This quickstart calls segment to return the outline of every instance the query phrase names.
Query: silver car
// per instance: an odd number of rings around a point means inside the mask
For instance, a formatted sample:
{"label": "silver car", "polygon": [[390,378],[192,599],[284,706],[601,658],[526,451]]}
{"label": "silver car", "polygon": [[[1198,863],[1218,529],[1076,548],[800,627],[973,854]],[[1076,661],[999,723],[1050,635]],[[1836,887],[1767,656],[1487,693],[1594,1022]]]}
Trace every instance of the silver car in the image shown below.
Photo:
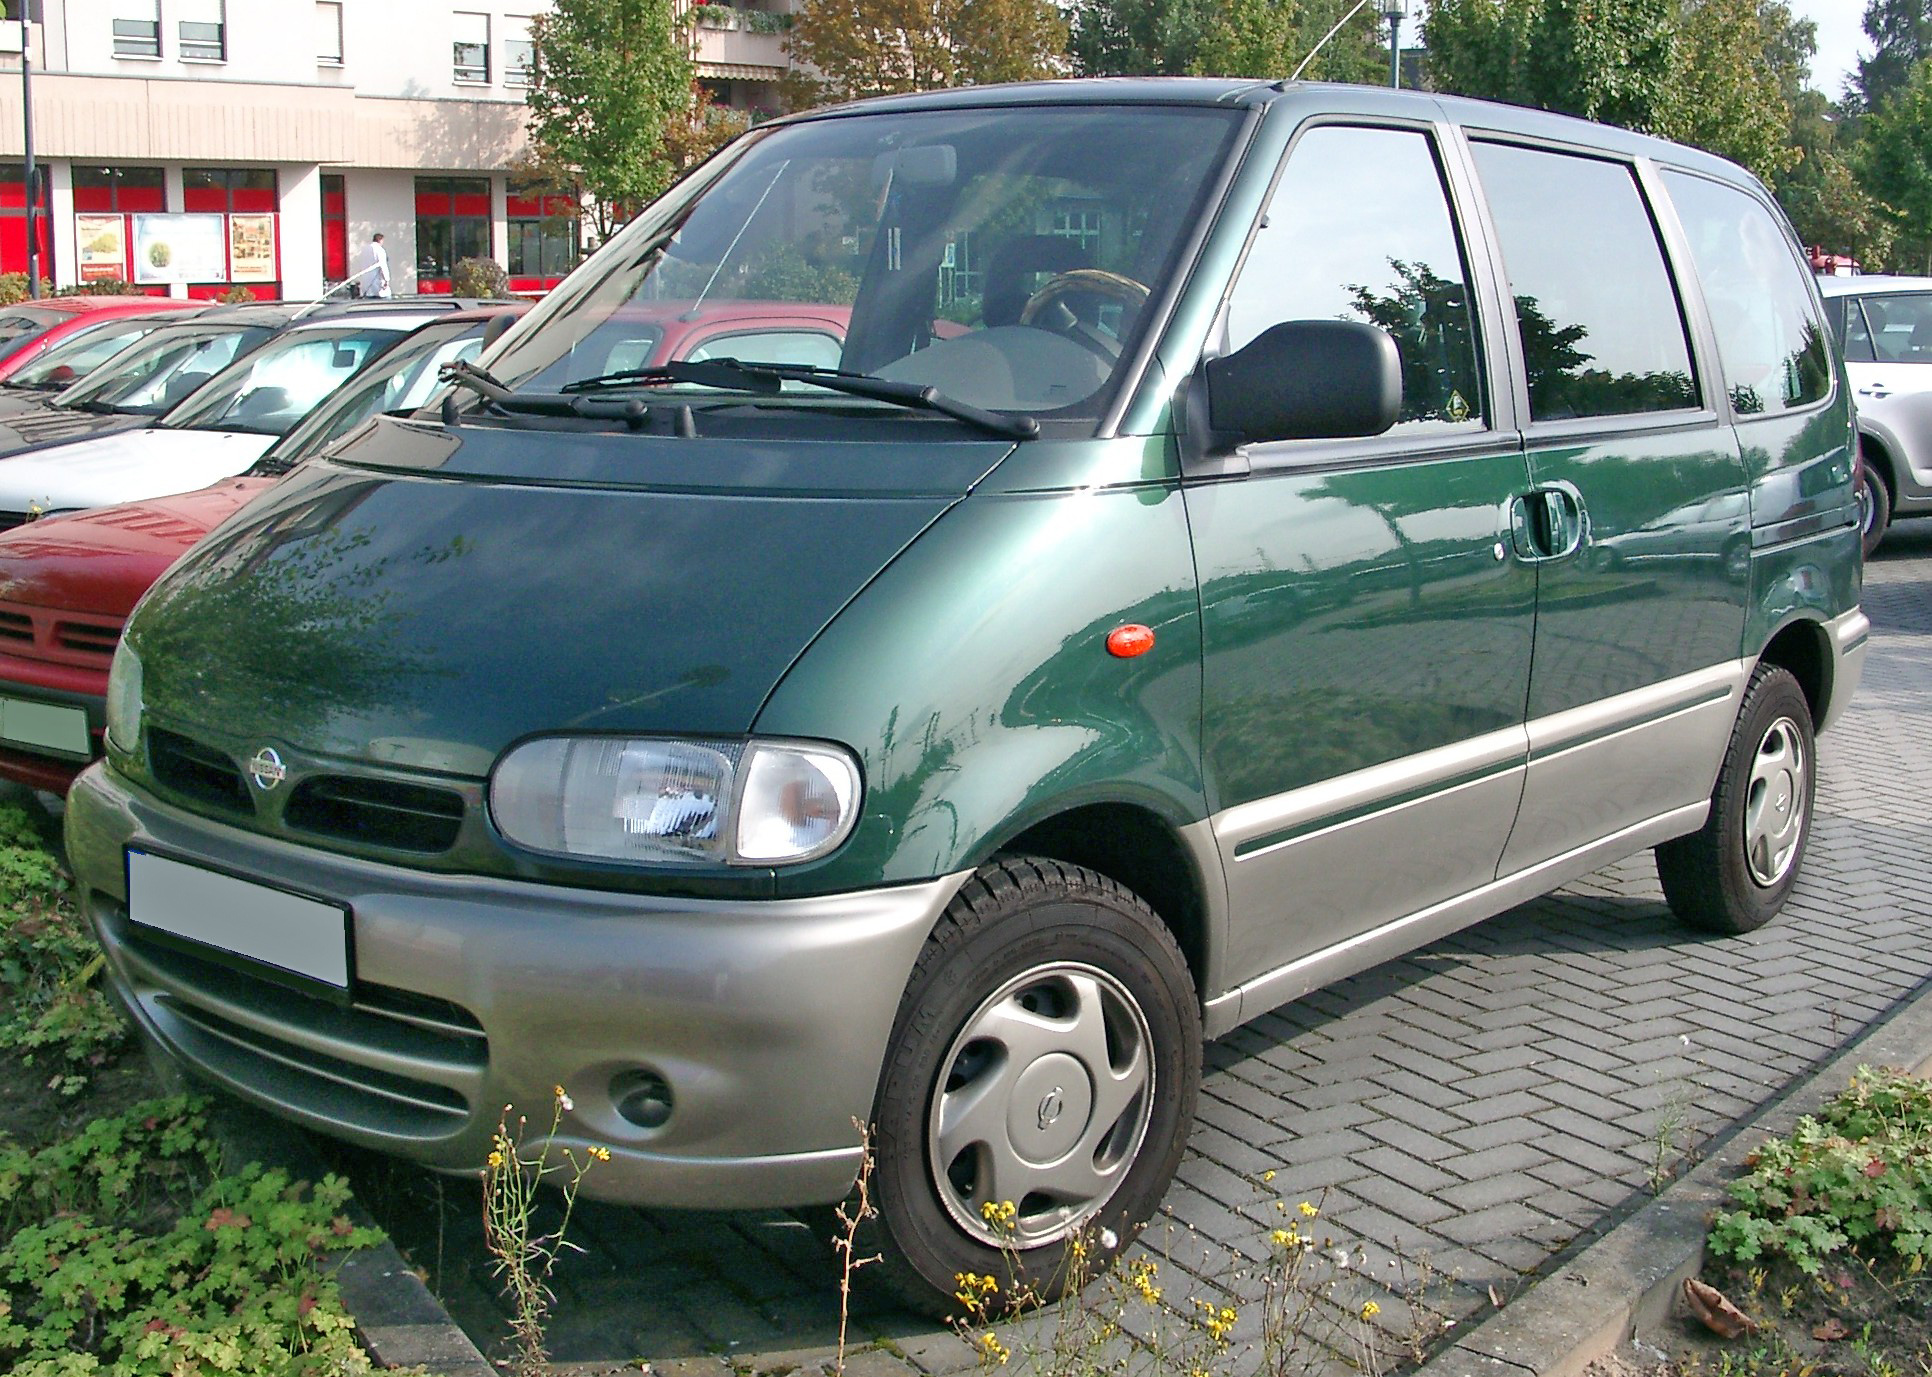
{"label": "silver car", "polygon": [[1932,277],[1868,275],[1819,279],[1830,322],[1841,345],[1859,416],[1861,463],[1859,486],[1865,553],[1870,556],[1893,518],[1932,512],[1932,378]]}

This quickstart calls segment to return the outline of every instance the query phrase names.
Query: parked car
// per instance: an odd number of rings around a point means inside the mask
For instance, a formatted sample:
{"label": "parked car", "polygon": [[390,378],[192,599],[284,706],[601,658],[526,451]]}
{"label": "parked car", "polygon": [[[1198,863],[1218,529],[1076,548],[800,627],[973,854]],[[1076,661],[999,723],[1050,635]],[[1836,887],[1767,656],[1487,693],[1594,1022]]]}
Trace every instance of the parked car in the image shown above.
{"label": "parked car", "polygon": [[[584,1189],[657,1206],[754,1207],[837,1201],[872,1152],[865,1280],[942,1310],[966,1271],[1055,1292],[1077,1242],[1097,1267],[1129,1243],[1171,1183],[1191,1125],[1205,1037],[1647,847],[1675,912],[1721,933],[1769,922],[1800,875],[1812,810],[1814,741],[1854,691],[1865,651],[1849,393],[1798,245],[1765,188],[1737,166],[1690,148],[1536,111],[1363,87],[1200,79],[979,87],[809,112],[759,126],[636,218],[417,416],[375,419],[235,515],[158,581],[129,620],[110,672],[105,755],[69,791],[67,844],[114,990],[164,1055],[280,1116],[452,1171],[476,1171],[504,1105],[545,1110],[566,1089],[556,1144],[605,1154]],[[845,315],[838,372],[731,354],[669,364],[612,348],[652,302],[774,297]],[[1642,532],[1642,561],[1590,558]]]}
{"label": "parked car", "polygon": [[50,398],[0,396],[0,457],[97,434],[150,426],[218,372],[260,346],[292,322],[333,319],[370,311],[420,308],[428,313],[474,306],[473,300],[446,297],[393,299],[306,304],[298,302],[259,303],[206,310],[187,320],[157,328],[136,344],[114,355],[86,378]]}
{"label": "parked car", "polygon": [[183,320],[193,312],[175,311],[118,313],[92,322],[87,329],[70,333],[0,379],[0,397],[17,404],[15,410],[27,408],[73,386],[163,325]]}
{"label": "parked car", "polygon": [[43,516],[190,491],[246,470],[280,437],[370,361],[424,322],[447,313],[405,306],[307,318],[288,323],[265,342],[222,369],[148,427],[82,438],[42,451],[0,457],[0,530],[10,529]]}
{"label": "parked car", "polygon": [[1875,551],[1893,517],[1919,514],[1932,507],[1926,479],[1932,432],[1918,430],[1926,411],[1922,404],[1899,406],[1895,400],[1932,390],[1932,278],[1882,275],[1820,278],[1830,324],[1844,354],[1846,370],[1856,396],[1859,424],[1861,522],[1865,554]]}
{"label": "parked car", "polygon": [[81,768],[99,756],[108,668],[125,618],[148,587],[194,543],[294,467],[380,411],[420,406],[436,385],[437,370],[444,363],[475,356],[492,321],[521,313],[524,303],[508,303],[488,309],[448,313],[417,329],[367,365],[269,448],[244,474],[193,491],[48,518],[0,534],[0,778],[63,794]]}
{"label": "parked car", "polygon": [[166,313],[191,313],[202,308],[203,303],[142,296],[98,296],[76,295],[21,302],[0,308],[0,381],[6,380],[18,370],[35,362],[44,352],[76,334],[89,332],[125,316],[150,316]]}

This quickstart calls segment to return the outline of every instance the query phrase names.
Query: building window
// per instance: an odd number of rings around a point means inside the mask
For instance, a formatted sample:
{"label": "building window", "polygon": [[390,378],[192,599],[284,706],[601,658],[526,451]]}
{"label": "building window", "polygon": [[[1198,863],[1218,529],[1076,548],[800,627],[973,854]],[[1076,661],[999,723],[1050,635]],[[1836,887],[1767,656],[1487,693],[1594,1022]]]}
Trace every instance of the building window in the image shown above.
{"label": "building window", "polygon": [[161,56],[159,11],[155,0],[143,4],[135,0],[119,0],[122,9],[138,11],[137,17],[115,18],[112,22],[113,55],[117,57],[157,58]]}
{"label": "building window", "polygon": [[503,58],[504,80],[506,85],[522,87],[529,85],[529,72],[534,51],[530,36],[530,17],[509,15],[504,17]]}
{"label": "building window", "polygon": [[278,208],[277,173],[272,169],[222,168],[210,169],[188,168],[183,171],[183,209],[190,212],[251,213],[275,212]]}
{"label": "building window", "polygon": [[487,84],[490,80],[490,50],[489,15],[459,12],[454,15],[453,77],[456,82]]}
{"label": "building window", "polygon": [[323,273],[325,280],[332,282],[346,280],[349,275],[349,258],[346,216],[346,185],[344,176],[339,174],[323,174],[321,179],[322,195],[322,227]]}
{"label": "building window", "polygon": [[166,211],[164,172],[159,167],[110,167],[76,164],[73,168],[73,202],[75,211],[101,213],[151,213]]}
{"label": "building window", "polygon": [[578,257],[578,206],[568,196],[526,197],[511,195],[506,200],[508,219],[508,272],[511,278],[561,278],[575,267]]}
{"label": "building window", "polygon": [[343,66],[342,5],[339,0],[317,0],[315,13],[317,61],[319,65]]}
{"label": "building window", "polygon": [[491,254],[490,183],[485,178],[420,177],[415,180],[416,206],[417,271],[420,279],[448,279],[456,262],[469,257],[488,258]]}
{"label": "building window", "polygon": [[226,61],[224,0],[178,0],[170,10],[188,15],[178,20],[178,55],[182,60],[217,62]]}

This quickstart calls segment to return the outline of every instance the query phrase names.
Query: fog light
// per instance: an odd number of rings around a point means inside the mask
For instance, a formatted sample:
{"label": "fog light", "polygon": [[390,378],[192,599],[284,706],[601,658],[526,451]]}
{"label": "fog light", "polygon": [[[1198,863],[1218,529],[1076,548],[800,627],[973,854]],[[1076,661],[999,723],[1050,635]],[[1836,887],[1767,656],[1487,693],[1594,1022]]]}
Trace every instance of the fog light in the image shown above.
{"label": "fog light", "polygon": [[668,1122],[673,1110],[673,1096],[669,1084],[659,1073],[646,1069],[634,1069],[614,1077],[610,1085],[610,1097],[620,1116],[630,1123],[645,1129],[658,1129]]}

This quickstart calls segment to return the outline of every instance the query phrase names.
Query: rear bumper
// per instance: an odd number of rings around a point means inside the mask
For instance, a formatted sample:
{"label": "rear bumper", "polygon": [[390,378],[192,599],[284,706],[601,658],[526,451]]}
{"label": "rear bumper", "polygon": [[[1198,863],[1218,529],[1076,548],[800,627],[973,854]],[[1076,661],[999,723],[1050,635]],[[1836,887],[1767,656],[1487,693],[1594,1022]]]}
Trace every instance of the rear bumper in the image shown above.
{"label": "rear bumper", "polygon": [[1825,730],[1837,721],[1857,689],[1868,647],[1871,624],[1868,617],[1857,607],[1826,623],[1833,661],[1829,701],[1816,727],[1819,732]]}
{"label": "rear bumper", "polygon": [[[312,850],[228,827],[157,802],[99,767],[79,778],[67,802],[67,839],[84,906],[105,948],[113,987],[145,1034],[174,1059],[243,1098],[323,1132],[455,1172],[478,1169],[504,1106],[546,1124],[555,1085],[572,1097],[555,1141],[561,1146],[605,1146],[613,1156],[584,1178],[587,1193],[640,1203],[726,1209],[816,1203],[840,1198],[860,1168],[859,1122],[868,1117],[897,1007],[917,953],[963,875],[902,887],[802,900],[705,901],[571,889],[484,877],[438,875]],[[355,977],[347,998],[291,988],[269,968],[204,949],[164,943],[128,920],[125,853],[130,845],[348,908]],[[618,1111],[623,1079],[646,1070],[669,1082],[674,1108],[662,1126],[642,1128]]]}

